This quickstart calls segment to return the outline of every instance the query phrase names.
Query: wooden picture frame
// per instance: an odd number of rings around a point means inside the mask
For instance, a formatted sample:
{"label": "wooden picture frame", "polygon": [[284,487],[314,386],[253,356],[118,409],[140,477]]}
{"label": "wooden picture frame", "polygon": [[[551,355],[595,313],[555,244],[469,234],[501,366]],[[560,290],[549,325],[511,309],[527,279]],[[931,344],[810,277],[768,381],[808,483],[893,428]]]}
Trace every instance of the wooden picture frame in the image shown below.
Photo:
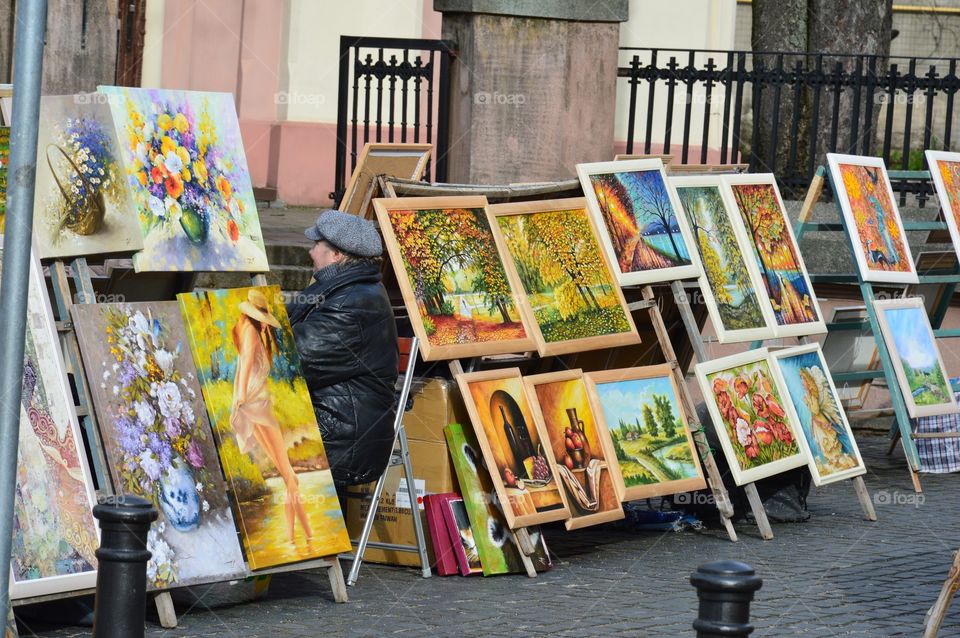
{"label": "wooden picture frame", "polygon": [[[911,418],[960,413],[954,396],[952,387],[921,297],[896,299],[877,300],[873,302],[883,339],[890,354],[891,360],[906,408]],[[915,378],[912,383],[905,369],[908,356],[915,361],[922,359],[935,368],[931,374],[942,376],[938,384],[932,386],[928,382],[920,386]],[[930,388],[930,394],[945,394],[944,400],[935,404],[917,403],[916,399],[924,393],[914,394],[923,387]],[[912,309],[910,316],[898,316],[895,320],[887,313]],[[924,350],[912,350],[909,354],[901,351],[901,346],[907,345]],[[912,330],[910,336],[905,333],[906,329]],[[913,384],[919,386],[912,389]]]}
{"label": "wooden picture frame", "polygon": [[[761,285],[749,264],[750,260],[746,258],[742,238],[737,235],[734,216],[738,215],[733,206],[720,175],[671,177],[670,182],[677,194],[682,213],[691,229],[695,248],[698,252],[703,269],[698,282],[711,321],[720,343],[727,343],[775,338],[774,320],[765,287]],[[733,300],[729,290],[739,279],[746,285],[735,292],[743,297],[737,306],[718,302],[717,293],[720,289]],[[700,205],[712,207],[709,219],[713,225],[708,229],[700,225]],[[726,244],[722,260],[717,249],[724,250],[724,246],[714,240],[722,229]],[[719,280],[718,277],[731,272],[738,273],[737,278]],[[748,323],[741,327],[733,324],[746,314]],[[723,208],[723,218],[716,217],[717,208]],[[710,242],[705,249],[701,242],[701,235],[704,240]]]}
{"label": "wooden picture frame", "polygon": [[[455,375],[469,417],[508,527],[514,529],[567,519],[571,515],[554,474],[542,486],[512,485],[505,484],[506,470],[510,470],[514,477],[526,472],[526,464],[522,458],[520,463],[511,449],[504,430],[494,419],[510,421],[511,429],[522,420],[535,451],[540,443],[540,435],[534,420],[519,368],[508,368]],[[494,396],[498,391],[507,394],[514,405],[500,395]],[[494,416],[492,406],[495,402],[500,415]]]}
{"label": "wooden picture frame", "polygon": [[[564,487],[559,491],[571,515],[565,522],[566,530],[571,530],[621,519],[624,515],[621,497],[614,478],[615,452],[608,431],[599,425],[580,369],[575,369],[523,377],[523,384],[546,455],[554,475]],[[543,406],[545,387],[568,382],[580,385],[573,395],[566,398],[576,403],[573,408]],[[599,490],[596,513],[589,512],[572,490],[579,492],[589,499],[591,491]],[[579,429],[578,435],[584,441],[579,450],[571,450],[570,439],[564,432],[571,429],[575,419]],[[592,466],[595,459],[605,464],[602,468],[598,465],[596,485],[590,488]],[[570,450],[564,454],[572,460],[566,466],[557,456],[560,450]],[[565,413],[572,426],[565,428],[561,410]],[[579,455],[580,463],[573,459]],[[591,438],[590,429],[595,432]],[[602,456],[598,459],[598,449]],[[589,428],[584,424],[590,422]]]}
{"label": "wooden picture frame", "polygon": [[[799,425],[801,435],[797,439],[808,458],[808,465],[815,486],[825,485],[865,474],[866,468],[819,344],[811,343],[771,352],[772,368],[774,375],[785,389],[790,400],[785,401],[785,407]],[[828,393],[827,398],[822,397],[812,408],[809,402],[811,393],[808,384],[814,384],[817,394]],[[788,360],[801,358],[808,368],[804,371]],[[829,459],[827,447],[840,449],[833,453],[834,459]],[[814,422],[818,417],[821,424]],[[835,431],[838,426],[842,433]]]}
{"label": "wooden picture frame", "polygon": [[[747,265],[756,281],[762,282],[775,336],[779,338],[823,334],[827,332],[826,324],[787,213],[774,174],[732,174],[721,177],[734,228],[738,236]],[[782,272],[780,268],[773,274],[781,291],[780,299],[775,305],[773,297],[774,285],[760,249],[757,232],[748,227],[748,214],[738,195],[746,195],[748,187],[759,187],[758,192],[766,191],[773,201],[776,218],[769,222],[782,224],[781,234],[772,243],[786,247],[788,256],[794,260],[795,272]],[[805,312],[812,312],[814,318],[795,322],[784,319],[792,314],[801,316]],[[784,294],[788,290],[793,290],[792,295]]]}
{"label": "wooden picture frame", "polygon": [[[597,231],[587,210],[585,198],[561,199],[489,205],[492,230],[497,244],[503,248],[504,262],[511,280],[521,282],[518,291],[520,311],[541,356],[550,356],[640,343],[640,338],[622,292],[615,278],[597,237]],[[523,224],[529,224],[530,217],[551,213],[569,213],[565,219],[550,225],[555,228],[562,228],[567,234],[566,240],[581,241],[582,252],[594,265],[592,285],[582,285],[570,277],[568,282],[551,286],[547,303],[541,304],[541,319],[535,310],[530,298],[532,294],[520,274],[517,260],[502,224],[509,224],[507,219],[523,215]],[[619,331],[564,338],[564,332],[570,332],[569,321],[553,319],[541,322],[542,318],[561,315],[559,297],[555,290],[565,286],[578,304],[582,296],[586,310],[578,309],[571,317],[587,312],[595,315],[605,310],[609,319],[599,318],[597,322],[619,322]],[[601,308],[593,290],[597,279],[610,304]],[[537,254],[525,249],[524,254]],[[542,272],[538,265],[536,275]]]}
{"label": "wooden picture frame", "polygon": [[[887,283],[918,283],[918,278],[892,187],[882,158],[828,153],[826,155],[836,199],[840,205],[846,229],[853,248],[854,257],[861,279],[866,282]],[[873,238],[864,239],[862,230],[858,224],[850,199],[857,192],[849,192],[844,180],[844,174],[854,176],[856,168],[863,169],[872,181],[872,175],[884,183],[875,185],[874,206],[884,216],[877,218],[876,226],[883,226],[884,232],[880,234],[884,246],[873,248]],[[896,258],[895,264],[904,264],[895,271],[870,266],[868,259],[879,265],[881,258],[886,264]],[[844,167],[851,167],[845,174]],[[870,250],[870,257],[865,253]]]}
{"label": "wooden picture frame", "polygon": [[[772,476],[807,464],[807,456],[796,439],[801,436],[799,427],[783,404],[788,400],[787,391],[772,372],[773,364],[765,347],[701,363],[695,365],[695,374],[734,481],[739,486]],[[741,379],[747,384],[741,397],[736,384]],[[753,395],[759,395],[762,402],[753,408]],[[750,459],[760,458],[761,454],[771,458],[755,463]],[[719,396],[726,396],[725,406],[718,405]],[[739,401],[732,400],[731,393],[739,394]],[[763,426],[764,430],[757,429],[757,423]],[[735,448],[732,438],[737,440]]]}
{"label": "wooden picture frame", "polygon": [[[436,197],[375,199],[374,205],[384,241],[414,331],[419,340],[424,361],[473,357],[532,351],[536,345],[521,308],[518,277],[506,266],[504,245],[496,240],[485,196],[465,196],[461,197]],[[455,294],[451,291],[438,292],[429,299],[418,293],[426,284],[414,280],[426,271],[425,266],[409,266],[407,247],[402,244],[392,217],[400,213],[413,215],[411,221],[418,224],[432,213],[435,221],[447,225],[441,229],[422,227],[426,247],[419,245],[413,247],[416,251],[439,250],[447,251],[443,257],[431,254],[438,265],[438,287],[446,288],[446,280],[452,280],[457,289],[463,286],[464,290]],[[467,272],[462,263],[470,255],[477,262],[483,261],[487,266],[473,264],[472,268],[480,272],[491,272],[496,281],[491,285],[507,289],[510,298],[500,297],[495,305],[490,304],[488,293],[477,286],[476,277],[460,276]],[[430,305],[441,308],[448,303],[450,313],[429,311]],[[444,335],[453,335],[455,340],[444,344]],[[414,238],[409,226],[403,236]],[[460,342],[461,338],[468,339],[472,331],[474,341]],[[444,264],[450,264],[450,271],[445,271]],[[479,239],[468,242],[467,236]]]}
{"label": "wooden picture frame", "polygon": [[[596,422],[609,432],[616,462],[611,464],[611,473],[622,501],[632,501],[706,489],[706,483],[699,457],[689,426],[689,420],[684,410],[680,392],[673,373],[673,367],[667,363],[658,365],[591,372],[583,374],[588,395],[594,408]],[[653,380],[663,380],[672,393],[672,406],[676,411],[676,419],[682,427],[695,476],[677,479],[668,479],[627,488],[613,436],[611,424],[599,386],[604,386],[623,382]],[[659,450],[676,447],[677,443],[670,443],[650,453],[658,461],[663,462],[656,454]],[[641,418],[642,409],[638,406],[636,410],[637,421]],[[658,468],[643,467],[649,473],[653,475]]]}
{"label": "wooden picture frame", "polygon": [[[691,232],[685,218],[681,213],[676,194],[669,182],[660,159],[638,159],[634,160],[578,164],[576,169],[586,199],[587,205],[613,273],[621,286],[640,285],[698,277],[701,273],[698,252],[693,248]],[[607,195],[622,206],[626,197],[633,213],[628,222],[637,225],[635,232],[615,222],[609,210]],[[678,232],[656,233],[656,239],[669,234],[669,244],[655,247],[642,231],[652,225],[666,226],[671,230],[675,221]],[[595,181],[605,176],[614,176],[615,186],[622,190],[620,199],[609,187],[604,193],[598,193],[603,187]],[[626,244],[619,251],[614,245],[615,228],[627,230]],[[654,265],[658,261],[665,262],[671,259],[681,262],[674,265]],[[641,229],[641,215],[650,220]],[[632,176],[628,187],[623,180],[626,175]],[[619,253],[633,253],[633,258]],[[647,261],[645,266],[636,263]],[[619,231],[616,240],[621,241]],[[632,250],[627,249],[631,245],[636,247]],[[641,208],[648,213],[638,212]]]}
{"label": "wooden picture frame", "polygon": [[381,175],[418,180],[422,178],[433,149],[433,144],[395,143],[376,143],[366,142],[361,150],[337,210],[370,218],[372,214],[370,204],[374,198],[377,187],[376,176]]}

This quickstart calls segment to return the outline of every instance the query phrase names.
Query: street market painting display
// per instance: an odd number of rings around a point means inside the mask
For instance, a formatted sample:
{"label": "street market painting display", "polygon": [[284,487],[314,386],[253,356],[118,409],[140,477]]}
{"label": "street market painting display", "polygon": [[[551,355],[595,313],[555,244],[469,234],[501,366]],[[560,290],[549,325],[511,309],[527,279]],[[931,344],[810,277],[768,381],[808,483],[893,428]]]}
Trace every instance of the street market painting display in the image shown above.
{"label": "street market painting display", "polygon": [[948,375],[938,348],[922,299],[917,297],[873,301],[883,338],[891,357],[896,375],[909,415],[913,418],[958,413],[958,408],[954,399]]}
{"label": "street market painting display", "polygon": [[381,175],[416,180],[420,180],[424,173],[432,152],[432,144],[384,143],[375,143],[367,142],[363,147],[357,159],[347,186],[339,204],[338,210],[367,217],[372,215],[370,202],[380,194],[376,178]]}
{"label": "street market painting display", "polygon": [[133,256],[136,271],[236,271],[260,272],[269,270],[233,98],[231,94],[100,86],[97,90],[106,95],[112,111],[128,181],[139,217],[144,249]]}
{"label": "street market painting display", "polygon": [[733,201],[733,207],[737,213],[733,218],[735,231],[742,237],[747,264],[754,267],[754,275],[763,285],[774,319],[774,330],[777,337],[808,335],[826,333],[826,328],[815,293],[801,255],[774,176],[770,174],[758,175],[723,175],[722,180]]}
{"label": "street market painting display", "polygon": [[720,343],[767,339],[775,336],[772,318],[768,318],[769,306],[764,288],[753,277],[744,258],[744,250],[737,238],[731,218],[735,212],[728,209],[723,193],[720,177],[674,177],[669,180],[677,192],[683,215],[689,224],[703,269],[699,282],[699,286]]}
{"label": "street market painting display", "polygon": [[148,588],[157,590],[242,578],[246,571],[209,422],[188,345],[186,330],[176,301],[129,304],[76,304],[71,311],[115,493],[141,496],[153,502],[160,515],[148,534],[147,549],[153,554],[147,566]]}
{"label": "street market painting display", "polygon": [[862,475],[866,470],[819,345],[814,343],[772,352],[773,371],[786,390],[789,399],[785,406],[799,424],[803,435],[797,440],[805,450],[814,484],[818,486]]}
{"label": "street market painting display", "polygon": [[610,433],[615,459],[609,467],[622,502],[704,489],[706,483],[670,365],[657,365],[616,370],[608,370],[586,373],[584,377],[598,426]]}
{"label": "street market painting display", "polygon": [[944,216],[955,250],[960,250],[960,153],[940,151],[926,150],[925,155],[930,172]]}
{"label": "street market painting display", "polygon": [[32,256],[30,266],[25,334],[23,386],[20,401],[19,449],[14,502],[10,589],[10,599],[28,598],[95,587],[96,581],[96,550],[99,545],[99,531],[91,510],[97,501],[64,365],[61,357],[58,335],[49,302],[39,260]]}
{"label": "street market painting display", "polygon": [[[525,569],[516,539],[497,505],[496,491],[472,429],[469,425],[453,423],[443,429],[463,500],[473,532],[484,576],[513,573],[524,573]],[[546,545],[539,528],[528,526],[527,531],[537,551],[530,557],[537,571],[547,571],[551,564]]]}
{"label": "street market painting display", "polygon": [[882,158],[834,154],[828,152],[827,159],[835,192],[843,214],[844,224],[854,246],[854,255],[862,281],[884,283],[918,283],[918,279],[896,202]]}
{"label": "street market painting display", "polygon": [[546,455],[554,472],[562,486],[561,494],[572,516],[564,522],[566,529],[570,530],[624,518],[620,495],[612,477],[611,466],[616,464],[609,432],[596,421],[580,369],[549,373],[524,377],[523,381],[535,423],[540,432],[541,440],[546,442]]}
{"label": "street market painting display", "polygon": [[279,287],[269,286],[187,293],[177,295],[208,413],[213,426],[222,467],[227,478],[249,567],[255,570],[350,551],[350,544],[328,463]]}
{"label": "street market painting display", "polygon": [[35,248],[40,259],[140,250],[143,243],[121,157],[121,148],[114,125],[110,107],[95,94],[41,97],[37,153],[37,165],[34,207],[34,226]]}
{"label": "street market painting display", "polygon": [[610,263],[615,265],[614,272],[621,286],[642,284],[698,277],[700,272],[697,252],[691,250],[692,240],[689,228],[683,216],[678,214],[680,208],[674,191],[667,181],[662,162],[658,159],[604,162],[577,165],[577,170],[589,210],[597,227],[606,231],[598,233]]}
{"label": "street market painting display", "polygon": [[807,457],[797,442],[799,428],[784,406],[789,396],[772,372],[767,350],[760,348],[743,353],[720,358],[696,365],[695,370],[709,413],[736,485],[742,485],[807,464]]}
{"label": "street market painting display", "polygon": [[507,257],[505,264],[512,278],[521,282],[524,293],[519,298],[521,312],[542,356],[553,355],[639,343],[640,339],[619,286],[614,279],[598,241],[583,198],[501,204],[488,207],[495,221],[492,227],[497,243],[506,248]]}
{"label": "street market painting display", "polygon": [[455,375],[456,379],[494,487],[509,528],[515,529],[569,518],[570,512],[561,494],[559,480],[545,456],[549,442],[544,443],[534,421],[518,367]]}
{"label": "street market painting display", "polygon": [[484,197],[418,198],[376,199],[374,204],[389,256],[425,360],[445,359],[528,351],[535,349],[535,344],[525,329],[514,292],[518,287],[505,270],[503,255],[494,240]]}

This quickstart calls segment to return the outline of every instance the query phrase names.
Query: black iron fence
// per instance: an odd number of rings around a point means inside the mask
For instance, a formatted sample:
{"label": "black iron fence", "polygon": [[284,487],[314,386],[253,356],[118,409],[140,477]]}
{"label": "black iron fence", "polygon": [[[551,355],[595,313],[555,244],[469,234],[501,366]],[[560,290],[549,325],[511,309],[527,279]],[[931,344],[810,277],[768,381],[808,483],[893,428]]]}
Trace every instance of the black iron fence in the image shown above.
{"label": "black iron fence", "polygon": [[368,142],[393,142],[434,143],[434,152],[424,178],[445,181],[447,162],[450,62],[456,51],[452,43],[442,40],[340,36],[337,139],[334,193],[330,194],[336,203],[342,197],[346,181],[364,144]]}
{"label": "black iron fence", "polygon": [[[955,122],[954,101],[960,82],[957,76],[957,59],[894,58],[867,55],[813,54],[784,52],[708,51],[623,48],[617,89],[629,105],[626,121],[627,153],[671,153],[682,163],[749,163],[751,171],[774,172],[785,191],[801,195],[827,151],[882,156],[890,169],[924,170],[923,149],[949,149],[960,146],[954,135]],[[921,206],[929,191],[928,183],[894,179],[902,200],[908,192],[919,195]]]}

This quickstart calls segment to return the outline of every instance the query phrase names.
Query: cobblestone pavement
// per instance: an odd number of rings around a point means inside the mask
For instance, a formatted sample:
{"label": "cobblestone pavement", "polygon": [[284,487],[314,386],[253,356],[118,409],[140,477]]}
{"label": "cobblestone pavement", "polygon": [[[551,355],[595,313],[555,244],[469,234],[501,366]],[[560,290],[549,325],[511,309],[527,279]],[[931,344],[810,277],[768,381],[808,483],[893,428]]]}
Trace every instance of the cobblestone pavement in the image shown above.
{"label": "cobblestone pavement", "polygon": [[[806,523],[774,524],[775,540],[762,541],[754,525],[738,523],[739,543],[730,543],[720,529],[674,532],[625,531],[609,525],[568,533],[560,527],[547,528],[547,539],[554,556],[555,568],[533,580],[522,576],[421,578],[415,570],[366,565],[347,605],[333,604],[325,573],[303,572],[275,576],[266,597],[253,602],[220,606],[213,604],[216,592],[207,588],[195,588],[202,602],[192,608],[179,604],[180,628],[163,631],[154,618],[148,622],[147,636],[233,636],[247,638],[277,638],[327,636],[650,636],[694,636],[691,625],[696,613],[696,594],[687,579],[699,564],[712,560],[737,559],[750,563],[765,580],[751,611],[757,636],[920,636],[925,613],[935,599],[960,541],[960,499],[956,499],[959,475],[922,475],[924,495],[914,495],[901,452],[886,457],[886,438],[860,436],[860,446],[870,472],[865,479],[876,503],[879,522],[865,522],[850,482],[812,489],[808,504],[812,517]],[[89,628],[43,629],[32,626],[20,634],[50,637],[88,636]],[[960,603],[942,626],[941,636],[960,636]]]}

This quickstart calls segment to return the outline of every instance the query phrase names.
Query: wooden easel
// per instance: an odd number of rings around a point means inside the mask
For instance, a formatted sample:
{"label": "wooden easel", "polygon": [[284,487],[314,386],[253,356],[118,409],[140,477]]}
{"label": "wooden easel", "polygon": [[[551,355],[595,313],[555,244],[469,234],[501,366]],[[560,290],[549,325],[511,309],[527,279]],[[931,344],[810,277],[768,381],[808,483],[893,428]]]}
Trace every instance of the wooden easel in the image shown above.
{"label": "wooden easel", "polygon": [[[70,279],[64,260],[54,260],[48,265],[59,319],[56,324],[64,352],[67,371],[73,375],[80,404],[76,407],[93,461],[98,496],[114,494],[114,488],[109,474],[89,389],[82,365],[75,328],[70,317],[70,309],[75,303],[92,304],[96,301],[90,270],[85,257],[77,257],[70,261],[70,271],[77,291],[75,300],[71,293]],[[347,602],[348,598],[345,581],[338,557],[332,556],[253,572],[248,570],[247,577],[318,568],[327,568],[334,600],[339,603]],[[176,628],[178,622],[170,590],[151,591],[162,628]],[[11,601],[14,605],[28,604],[95,593],[91,588],[54,595]],[[251,276],[251,286],[267,286],[266,275],[254,272]]]}
{"label": "wooden easel", "polygon": [[936,601],[928,611],[925,617],[923,638],[936,638],[953,598],[960,587],[960,551],[954,553],[953,562]]}
{"label": "wooden easel", "polygon": [[[827,330],[858,330],[868,326],[874,334],[881,365],[879,369],[833,375],[836,383],[884,377],[889,391],[894,417],[890,432],[892,441],[890,451],[895,447],[898,437],[901,441],[915,491],[922,492],[919,478],[920,462],[914,439],[925,438],[952,438],[960,436],[959,432],[929,433],[913,433],[905,403],[886,344],[882,338],[877,316],[873,303],[875,299],[873,284],[862,280],[859,271],[855,266],[855,274],[833,273],[811,275],[811,282],[852,283],[859,285],[869,320],[862,322],[828,323]],[[836,199],[832,178],[824,166],[819,166],[806,195],[795,230],[798,245],[805,233],[811,231],[844,232],[853,259],[856,250],[838,202],[837,211],[840,218],[840,223],[818,223],[809,221],[814,206],[819,199],[825,186],[829,186]],[[960,279],[960,273],[934,275],[919,275],[919,284],[945,284],[944,301],[930,320],[935,338],[960,338],[960,330],[940,328],[950,298]],[[911,222],[901,220],[905,231],[947,231],[946,222]],[[929,178],[928,171],[890,171],[889,176],[909,179]]]}

